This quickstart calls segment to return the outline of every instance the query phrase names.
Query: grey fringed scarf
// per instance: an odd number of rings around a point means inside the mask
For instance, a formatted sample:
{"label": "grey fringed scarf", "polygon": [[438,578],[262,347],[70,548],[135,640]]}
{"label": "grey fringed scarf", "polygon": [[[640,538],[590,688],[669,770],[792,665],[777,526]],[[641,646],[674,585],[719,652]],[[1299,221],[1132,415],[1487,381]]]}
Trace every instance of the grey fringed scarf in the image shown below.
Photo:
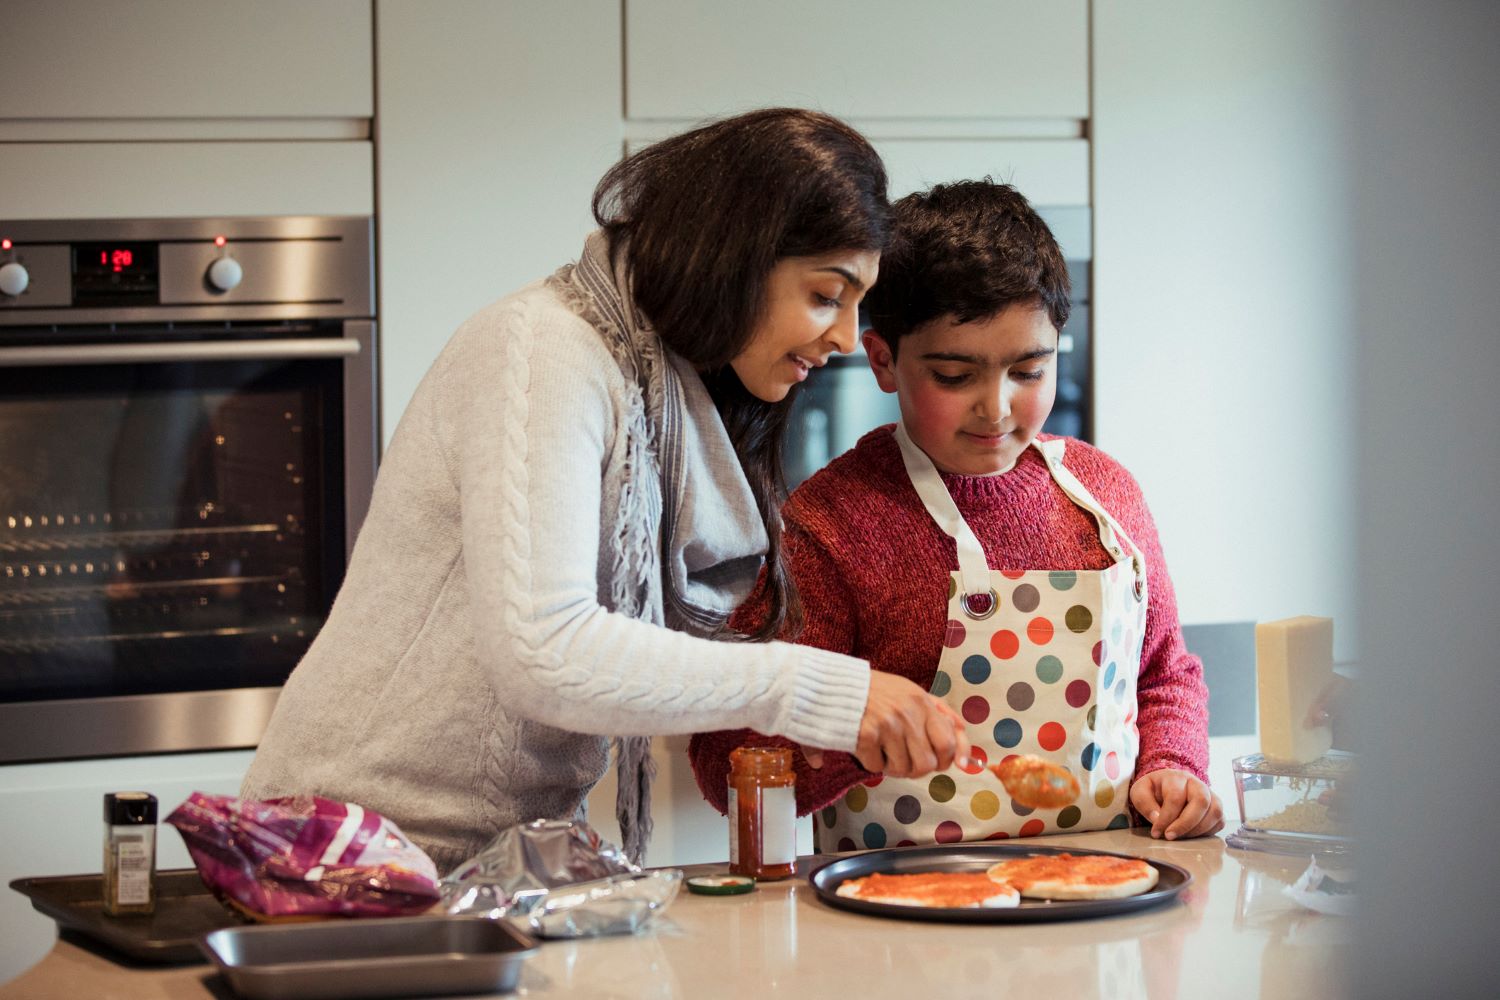
{"label": "grey fringed scarf", "polygon": [[[625,446],[611,454],[605,476],[622,482],[616,523],[605,526],[613,556],[609,592],[613,611],[704,637],[716,633],[753,585],[768,543],[753,495],[718,414],[699,376],[684,360],[668,351],[634,306],[624,263],[611,264],[606,237],[597,231],[588,237],[579,263],[561,268],[548,282],[569,307],[598,330],[632,389],[625,421]],[[651,835],[650,790],[655,771],[648,735],[625,735],[616,738],[618,786],[616,810],[627,855],[640,864]]]}

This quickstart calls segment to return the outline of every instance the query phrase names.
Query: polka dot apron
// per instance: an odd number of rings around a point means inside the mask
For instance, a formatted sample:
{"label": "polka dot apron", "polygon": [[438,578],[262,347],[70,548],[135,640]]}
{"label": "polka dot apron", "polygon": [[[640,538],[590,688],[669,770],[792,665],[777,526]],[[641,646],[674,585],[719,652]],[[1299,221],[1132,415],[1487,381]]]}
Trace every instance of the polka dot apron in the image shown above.
{"label": "polka dot apron", "polygon": [[[965,718],[975,760],[971,769],[954,768],[916,780],[873,775],[814,817],[819,849],[826,851],[993,839],[1128,826],[1127,799],[1139,747],[1136,692],[1147,602],[1145,562],[1113,518],[1062,463],[1065,441],[1034,442],[1059,488],[1097,521],[1100,541],[1115,562],[1104,570],[991,571],[977,538],[962,517],[932,463],[898,423],[896,431],[908,475],[931,516],[956,542],[959,570],[951,576],[942,654],[931,689]],[[1082,790],[1077,802],[1059,809],[1031,809],[1014,801],[986,765],[1016,754],[1032,754],[1063,765],[1079,778]]]}

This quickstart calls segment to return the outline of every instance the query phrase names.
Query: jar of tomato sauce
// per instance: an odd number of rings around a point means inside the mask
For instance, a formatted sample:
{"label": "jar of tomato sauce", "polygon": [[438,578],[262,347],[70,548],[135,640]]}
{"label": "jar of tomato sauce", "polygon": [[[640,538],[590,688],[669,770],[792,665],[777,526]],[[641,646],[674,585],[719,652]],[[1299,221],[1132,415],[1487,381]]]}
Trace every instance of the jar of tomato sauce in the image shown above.
{"label": "jar of tomato sauce", "polygon": [[728,782],[728,811],[730,838],[730,872],[763,880],[787,878],[795,874],[796,844],[795,777],[790,749],[766,747],[741,747],[731,752]]}

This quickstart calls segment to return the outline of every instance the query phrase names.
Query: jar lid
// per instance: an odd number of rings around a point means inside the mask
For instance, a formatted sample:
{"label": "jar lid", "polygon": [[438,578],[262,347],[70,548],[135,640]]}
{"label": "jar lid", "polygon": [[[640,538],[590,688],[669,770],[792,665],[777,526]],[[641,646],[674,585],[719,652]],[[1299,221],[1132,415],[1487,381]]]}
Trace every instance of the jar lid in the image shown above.
{"label": "jar lid", "polygon": [[755,881],[751,877],[728,874],[723,875],[697,876],[686,879],[686,884],[690,892],[709,895],[727,895],[749,893],[755,888]]}
{"label": "jar lid", "polygon": [[155,796],[144,792],[117,792],[104,795],[104,821],[110,825],[136,825],[155,824],[157,820],[158,805]]}

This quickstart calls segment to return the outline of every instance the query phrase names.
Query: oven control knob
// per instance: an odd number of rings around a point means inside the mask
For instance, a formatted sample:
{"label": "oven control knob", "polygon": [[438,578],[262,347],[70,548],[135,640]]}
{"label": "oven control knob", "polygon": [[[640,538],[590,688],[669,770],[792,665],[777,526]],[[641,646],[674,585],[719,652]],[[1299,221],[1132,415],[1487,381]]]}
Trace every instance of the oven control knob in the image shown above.
{"label": "oven control knob", "polygon": [[208,282],[216,289],[227,292],[240,284],[243,276],[242,266],[235,259],[228,257],[223,257],[214,261],[210,266],[207,273]]}
{"label": "oven control knob", "polygon": [[18,296],[25,291],[29,284],[29,274],[25,266],[21,263],[12,261],[0,266],[0,292],[8,296]]}

